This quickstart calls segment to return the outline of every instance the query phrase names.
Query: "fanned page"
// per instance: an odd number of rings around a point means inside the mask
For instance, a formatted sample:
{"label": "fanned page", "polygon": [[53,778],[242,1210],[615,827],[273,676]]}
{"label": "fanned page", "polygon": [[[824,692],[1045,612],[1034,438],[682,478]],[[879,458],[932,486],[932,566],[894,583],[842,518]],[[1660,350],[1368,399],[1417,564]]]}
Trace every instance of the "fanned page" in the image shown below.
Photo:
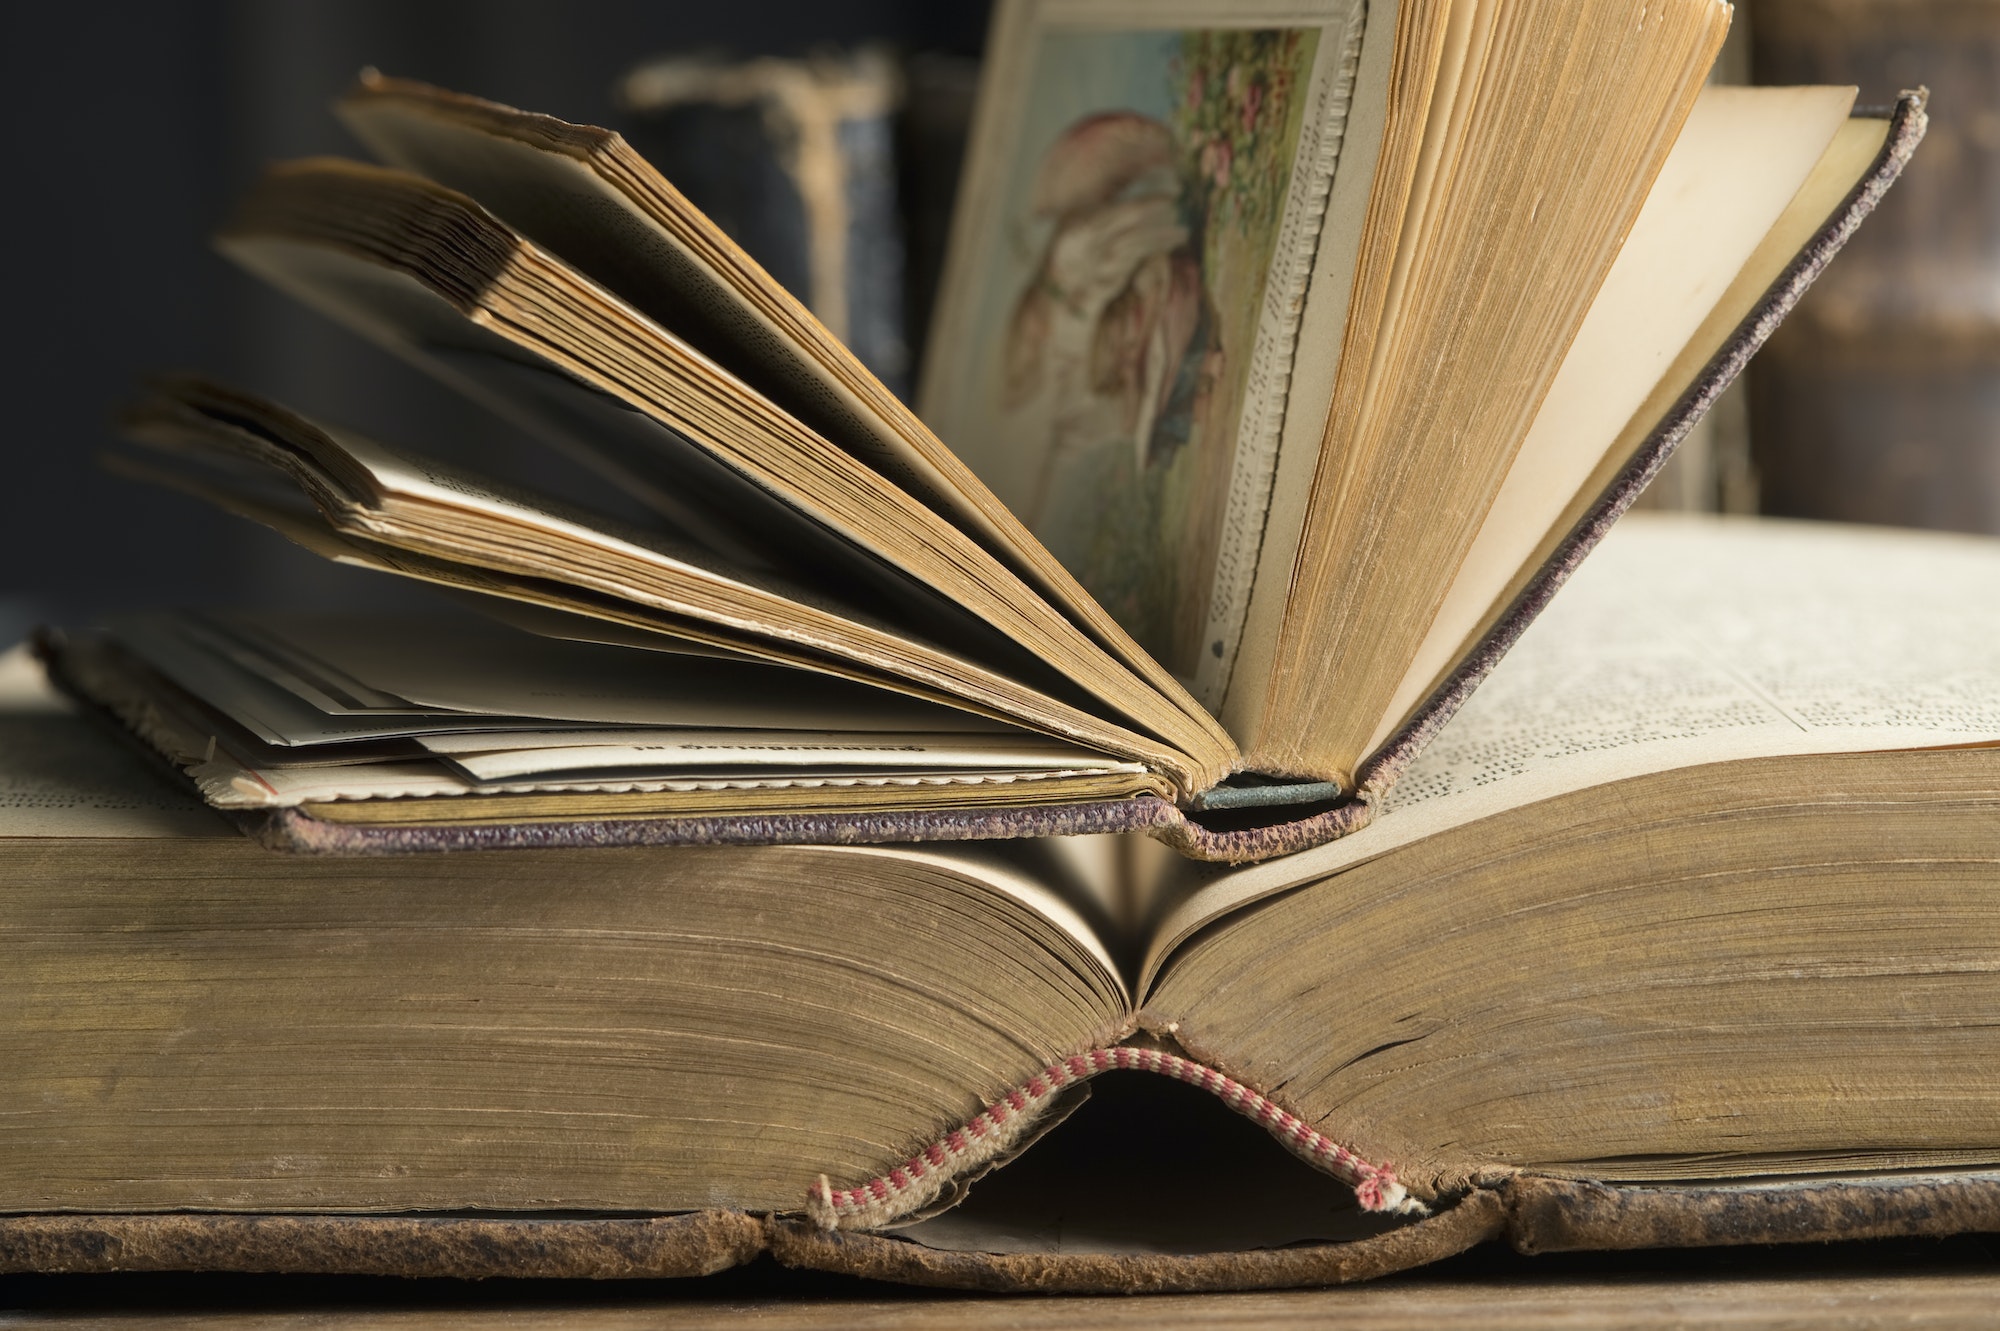
{"label": "fanned page", "polygon": [[615,133],[576,125],[370,72],[337,108],[346,124],[384,160],[461,191],[649,316],[676,331],[788,413],[954,522],[1155,688],[1178,693],[1178,683],[1136,645],[971,471],[819,322]]}
{"label": "fanned page", "polygon": [[[188,380],[132,415],[131,424],[171,459],[238,460],[286,476],[309,494],[317,507],[279,517],[254,501],[224,500],[285,530],[318,524],[308,543],[345,545],[391,569],[681,636],[692,636],[769,659],[852,677],[1009,719],[1107,751],[1129,750],[1154,771],[1175,771],[1182,762],[1172,750],[909,633],[770,577],[730,571],[702,553],[641,532],[620,532],[601,519],[559,511],[471,476],[352,436],[338,436],[253,399]],[[829,686],[802,682],[805,695]]]}
{"label": "fanned page", "polygon": [[[1224,713],[1255,765],[1350,783],[1373,731],[1422,640],[1560,365],[1682,127],[1727,28],[1729,9],[1710,0],[1688,0],[1642,10],[1608,2],[1455,5],[1437,69],[1425,136],[1410,155],[1407,193],[1386,163],[1378,172],[1369,225],[1401,233],[1392,263],[1359,269],[1324,447],[1303,522],[1269,672]],[[1551,189],[1550,162],[1565,162],[1560,189]]]}
{"label": "fanned page", "polygon": [[[219,808],[244,811],[296,808],[333,822],[450,824],[514,817],[734,813],[811,808],[982,805],[1118,794],[1152,784],[1141,766],[1001,726],[956,713],[833,681],[801,691],[785,671],[610,646],[554,642],[476,622],[348,620],[313,616],[203,616],[181,612],[115,620],[107,638],[71,642],[64,653],[64,678],[132,723]],[[373,696],[363,705],[344,687],[359,679]],[[378,692],[374,685],[399,685],[415,697]],[[510,660],[525,676],[483,663]]]}
{"label": "fanned page", "polygon": [[1887,130],[1886,120],[1849,120],[1854,88],[1755,88],[1710,86],[1701,96],[1552,386],[1422,645],[1366,748],[1373,752],[1452,667],[1576,520],[1575,507],[1595,500],[1610,479],[1607,463],[1621,465],[1870,166]]}
{"label": "fanned page", "polygon": [[1216,875],[1174,910],[1151,947],[1147,983],[1171,950],[1204,926],[1267,896],[1319,879],[1429,836],[1485,818],[1520,816],[1530,805],[1571,791],[1685,767],[1764,757],[2000,744],[2000,542],[1980,538],[1777,521],[1628,514],[1392,790],[1375,822],[1340,841],[1250,869]]}
{"label": "fanned page", "polygon": [[872,471],[861,466],[677,337],[519,237],[469,200],[413,176],[335,160],[280,167],[251,195],[223,241],[224,250],[253,270],[430,369],[438,345],[505,372],[474,388],[487,395],[514,390],[521,361],[573,377],[665,428],[662,451],[690,452],[729,475],[765,490],[863,558],[925,589],[934,602],[1011,641],[1077,692],[1137,722],[1192,759],[1189,792],[1217,781],[1233,765],[1234,748],[1218,723],[1176,687],[1164,692],[1135,674],[1052,608],[979,545]]}

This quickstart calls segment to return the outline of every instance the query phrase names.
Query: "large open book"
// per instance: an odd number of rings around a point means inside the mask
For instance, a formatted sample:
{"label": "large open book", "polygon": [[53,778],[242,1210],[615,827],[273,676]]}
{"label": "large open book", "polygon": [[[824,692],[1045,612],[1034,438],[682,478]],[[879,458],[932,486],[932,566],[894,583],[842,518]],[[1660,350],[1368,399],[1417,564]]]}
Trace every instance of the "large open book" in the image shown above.
{"label": "large open book", "polygon": [[0,1270],[179,1266],[494,1274],[659,1274],[714,1269],[771,1245],[787,1260],[949,1283],[1116,1287],[1323,1281],[1421,1261],[1505,1232],[1526,1247],[1752,1242],[1989,1227],[2000,1221],[2000,892],[2000,544],[1986,539],[1716,519],[1629,518],[1409,771],[1372,825],[1322,847],[1243,869],[1194,864],[1143,838],[1049,838],[961,847],[639,847],[366,858],[270,854],[78,716],[15,710],[0,721],[0,1124]]}
{"label": "large open book", "polygon": [[881,841],[1150,828],[1196,857],[1244,860],[1320,842],[1367,823],[1391,785],[1888,186],[1923,130],[1922,96],[1856,118],[1850,88],[1703,89],[1730,12],[1714,0],[1626,3],[1289,0],[1256,11],[1121,0],[1025,0],[1001,7],[919,419],[615,135],[370,74],[338,110],[386,166],[317,159],[274,167],[221,236],[228,256],[596,466],[656,516],[622,523],[194,378],[168,379],[131,411],[128,471],[198,492],[336,559],[441,585],[506,622],[483,629],[216,617],[126,623],[62,672],[193,770],[205,793],[288,844],[329,850],[680,841]]}

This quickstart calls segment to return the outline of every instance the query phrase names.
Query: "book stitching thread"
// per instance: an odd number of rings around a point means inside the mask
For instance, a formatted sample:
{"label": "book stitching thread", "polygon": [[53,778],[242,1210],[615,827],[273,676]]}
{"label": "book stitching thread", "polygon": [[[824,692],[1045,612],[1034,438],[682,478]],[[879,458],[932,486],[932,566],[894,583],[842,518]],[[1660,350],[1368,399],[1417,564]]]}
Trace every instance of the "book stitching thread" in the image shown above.
{"label": "book stitching thread", "polygon": [[808,1194],[806,1215],[822,1230],[878,1228],[913,1213],[939,1197],[954,1178],[1001,1155],[1021,1139],[1060,1090],[1112,1070],[1138,1070],[1163,1075],[1210,1092],[1232,1110],[1260,1125],[1296,1157],[1354,1188],[1359,1204],[1364,1211],[1410,1215],[1428,1215],[1428,1209],[1397,1180],[1393,1164],[1369,1162],[1239,1081],[1186,1058],[1156,1049],[1113,1047],[1096,1049],[1055,1062],[959,1127],[890,1171],[852,1188],[834,1189],[823,1173]]}

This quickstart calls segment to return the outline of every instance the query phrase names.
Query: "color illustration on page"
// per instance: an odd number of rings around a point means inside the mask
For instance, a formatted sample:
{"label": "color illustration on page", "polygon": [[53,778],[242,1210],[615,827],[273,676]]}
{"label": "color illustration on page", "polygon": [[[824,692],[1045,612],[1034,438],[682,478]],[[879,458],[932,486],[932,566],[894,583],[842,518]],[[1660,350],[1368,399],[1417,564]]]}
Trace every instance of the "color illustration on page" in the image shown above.
{"label": "color illustration on page", "polygon": [[989,215],[970,224],[986,243],[954,259],[977,269],[960,275],[958,323],[938,345],[952,400],[933,423],[1094,595],[1155,656],[1184,677],[1195,675],[1262,324],[1268,323],[1267,279],[1280,239],[1320,33],[1316,27],[1217,28],[1144,31],[1047,27],[1034,34],[1000,154],[982,165],[993,174]]}

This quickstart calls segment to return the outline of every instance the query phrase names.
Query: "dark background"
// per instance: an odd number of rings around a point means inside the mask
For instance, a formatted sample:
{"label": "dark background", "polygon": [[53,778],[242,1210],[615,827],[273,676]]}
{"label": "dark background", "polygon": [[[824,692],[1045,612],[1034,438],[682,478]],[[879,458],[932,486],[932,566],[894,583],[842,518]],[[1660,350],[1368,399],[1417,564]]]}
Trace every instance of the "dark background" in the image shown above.
{"label": "dark background", "polygon": [[397,596],[385,578],[338,568],[195,501],[104,474],[93,455],[112,440],[111,415],[147,373],[187,367],[251,388],[307,412],[411,444],[526,452],[528,445],[416,372],[236,270],[207,245],[237,195],[270,160],[321,153],[362,155],[330,115],[327,104],[367,65],[569,119],[620,127],[612,83],[638,60],[668,51],[713,48],[744,55],[803,54],[815,44],[883,39],[911,49],[977,54],[986,26],[985,0],[243,0],[97,0],[8,6],[0,79],[10,151],[5,229],[7,341],[0,368],[7,411],[0,443],[0,642],[36,618],[76,624],[119,609],[165,604],[351,604]]}
{"label": "dark background", "polygon": [[[886,41],[906,51],[976,56],[984,36],[988,0],[77,0],[9,6],[0,93],[12,151],[4,230],[9,326],[0,368],[8,412],[0,443],[0,644],[38,619],[76,625],[125,608],[170,604],[393,606],[423,594],[307,555],[267,532],[166,492],[117,479],[94,465],[118,405],[150,371],[195,369],[360,431],[573,490],[589,488],[538,447],[388,356],[230,267],[206,241],[265,162],[315,153],[355,153],[327,106],[364,65],[572,119],[624,128],[612,83],[638,61],[670,52],[801,55],[822,44]],[[1751,0],[1741,4],[1718,77],[1753,82],[1856,82],[1867,105],[1921,82],[1932,87],[1932,131],[1900,184],[1752,367],[1748,384],[1711,417],[1711,443],[1687,447],[1647,503],[2000,532],[2000,5],[1991,0]]]}

